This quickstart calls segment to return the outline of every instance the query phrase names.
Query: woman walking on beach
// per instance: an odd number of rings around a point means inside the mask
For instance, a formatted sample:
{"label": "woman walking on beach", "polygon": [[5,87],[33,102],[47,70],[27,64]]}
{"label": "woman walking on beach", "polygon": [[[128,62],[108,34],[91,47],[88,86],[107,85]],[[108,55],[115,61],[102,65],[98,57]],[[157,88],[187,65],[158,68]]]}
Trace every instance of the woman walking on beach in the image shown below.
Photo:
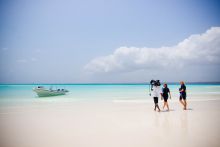
{"label": "woman walking on beach", "polygon": [[162,92],[162,94],[164,102],[163,109],[166,107],[167,107],[167,111],[169,111],[168,98],[169,96],[171,100],[171,94],[169,89],[166,83],[163,85]]}
{"label": "woman walking on beach", "polygon": [[186,95],[186,87],[183,81],[180,82],[181,87],[179,88],[180,96],[179,100],[181,104],[182,104],[184,108],[182,109],[186,110],[187,108]]}

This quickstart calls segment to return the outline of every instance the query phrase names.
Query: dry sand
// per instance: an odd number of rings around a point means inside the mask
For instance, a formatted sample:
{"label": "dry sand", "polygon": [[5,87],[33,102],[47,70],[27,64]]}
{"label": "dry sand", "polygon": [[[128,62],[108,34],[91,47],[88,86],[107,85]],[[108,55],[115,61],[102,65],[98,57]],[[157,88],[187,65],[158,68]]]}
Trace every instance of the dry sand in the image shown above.
{"label": "dry sand", "polygon": [[220,147],[220,100],[211,100],[209,101],[193,101],[189,102],[189,110],[184,111],[178,102],[170,103],[171,112],[153,112],[153,103],[102,102],[88,102],[52,103],[48,102],[42,103],[36,103],[17,106],[0,106],[0,146],[3,147],[84,147],[168,147]]}

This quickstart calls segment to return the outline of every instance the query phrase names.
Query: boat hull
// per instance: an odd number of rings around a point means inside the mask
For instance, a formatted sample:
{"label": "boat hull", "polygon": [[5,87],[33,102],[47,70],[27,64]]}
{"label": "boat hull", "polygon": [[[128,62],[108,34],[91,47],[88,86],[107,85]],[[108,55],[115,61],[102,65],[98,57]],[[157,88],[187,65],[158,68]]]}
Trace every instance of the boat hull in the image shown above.
{"label": "boat hull", "polygon": [[66,91],[65,91],[59,90],[61,91],[55,90],[51,90],[39,89],[35,89],[32,91],[35,91],[39,97],[48,97],[55,96],[64,95],[68,92]]}

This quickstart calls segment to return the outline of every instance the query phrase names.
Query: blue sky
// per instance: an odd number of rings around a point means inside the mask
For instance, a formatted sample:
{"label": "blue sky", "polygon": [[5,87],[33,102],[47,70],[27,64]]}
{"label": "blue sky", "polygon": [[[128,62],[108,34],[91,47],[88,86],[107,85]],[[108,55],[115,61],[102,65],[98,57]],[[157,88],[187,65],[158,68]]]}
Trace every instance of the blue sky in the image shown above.
{"label": "blue sky", "polygon": [[[126,70],[119,70],[115,69],[111,71],[97,72],[93,70],[87,70],[88,64],[90,69],[97,64],[89,64],[95,60],[96,62],[101,57],[110,56],[121,47],[125,47],[129,51],[131,46],[148,52],[148,48],[152,48],[156,51],[153,55],[157,54],[157,49],[165,46],[170,47],[174,46],[188,38],[194,34],[203,34],[213,27],[220,27],[220,2],[211,0],[138,0],[134,1],[128,0],[89,0],[85,1],[65,0],[0,0],[0,6],[0,83],[76,83],[99,82],[144,82],[154,78],[159,78],[165,81],[177,81],[181,80],[192,81],[220,81],[219,62],[211,63],[204,67],[202,62],[191,67],[186,65],[178,68],[163,67],[151,66],[144,64],[140,66],[144,69],[137,68],[135,63]],[[124,60],[117,60],[113,62],[122,62],[134,59],[127,56],[123,56]],[[219,36],[214,41],[218,46],[213,47],[218,55]],[[189,62],[188,60],[181,60],[182,63]],[[201,46],[197,51],[204,50]],[[109,66],[108,62],[102,66]],[[121,64],[125,69],[127,65]],[[192,69],[197,72],[190,73]],[[162,56],[167,56],[165,52]]]}

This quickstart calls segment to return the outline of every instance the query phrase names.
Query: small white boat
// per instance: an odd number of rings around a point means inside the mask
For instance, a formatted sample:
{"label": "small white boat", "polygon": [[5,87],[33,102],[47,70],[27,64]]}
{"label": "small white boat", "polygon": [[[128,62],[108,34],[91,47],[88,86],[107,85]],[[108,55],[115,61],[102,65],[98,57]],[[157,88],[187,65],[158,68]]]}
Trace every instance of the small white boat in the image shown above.
{"label": "small white boat", "polygon": [[64,95],[68,92],[70,92],[68,90],[64,89],[59,89],[53,90],[52,88],[48,89],[46,89],[42,86],[39,86],[33,89],[33,91],[35,91],[39,97],[46,97],[53,96]]}

